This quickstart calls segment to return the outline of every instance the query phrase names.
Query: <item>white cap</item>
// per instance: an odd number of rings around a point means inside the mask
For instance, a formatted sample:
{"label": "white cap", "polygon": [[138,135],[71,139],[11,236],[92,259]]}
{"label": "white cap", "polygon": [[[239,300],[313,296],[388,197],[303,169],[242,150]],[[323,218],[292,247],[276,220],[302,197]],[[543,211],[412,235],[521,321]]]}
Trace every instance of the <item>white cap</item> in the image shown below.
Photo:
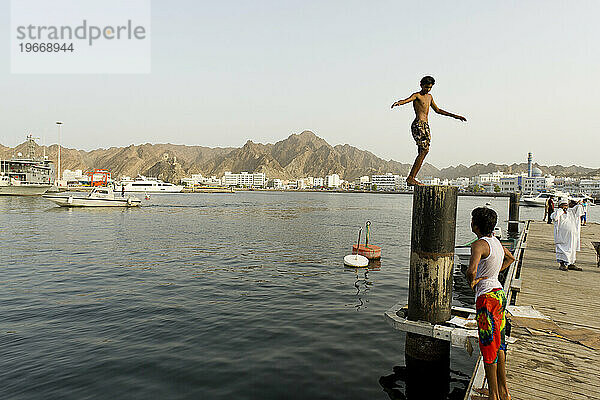
{"label": "white cap", "polygon": [[569,203],[567,199],[565,198],[561,198],[559,201],[559,205],[566,204],[568,205]]}

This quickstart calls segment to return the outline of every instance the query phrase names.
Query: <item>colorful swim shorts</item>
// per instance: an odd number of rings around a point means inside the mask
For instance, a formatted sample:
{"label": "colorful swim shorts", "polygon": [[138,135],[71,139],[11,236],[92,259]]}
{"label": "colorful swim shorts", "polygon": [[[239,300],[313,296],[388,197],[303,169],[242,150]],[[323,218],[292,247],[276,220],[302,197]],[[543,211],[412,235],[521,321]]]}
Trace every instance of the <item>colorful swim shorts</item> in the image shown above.
{"label": "colorful swim shorts", "polygon": [[412,135],[417,145],[419,151],[429,150],[431,137],[428,122],[415,119],[411,125],[411,129]]}
{"label": "colorful swim shorts", "polygon": [[507,350],[505,337],[506,317],[506,308],[507,302],[505,292],[501,289],[494,289],[493,291],[480,295],[476,301],[476,316],[478,325],[479,345],[484,362],[488,364],[492,364],[497,362],[498,354],[499,350]]}

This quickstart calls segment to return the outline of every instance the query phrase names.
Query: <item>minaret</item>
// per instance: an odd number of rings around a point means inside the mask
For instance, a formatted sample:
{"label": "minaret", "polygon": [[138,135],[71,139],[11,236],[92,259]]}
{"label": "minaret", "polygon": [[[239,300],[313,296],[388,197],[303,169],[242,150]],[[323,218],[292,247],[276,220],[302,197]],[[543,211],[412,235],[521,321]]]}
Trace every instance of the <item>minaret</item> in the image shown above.
{"label": "minaret", "polygon": [[532,152],[529,152],[528,155],[528,177],[532,177]]}

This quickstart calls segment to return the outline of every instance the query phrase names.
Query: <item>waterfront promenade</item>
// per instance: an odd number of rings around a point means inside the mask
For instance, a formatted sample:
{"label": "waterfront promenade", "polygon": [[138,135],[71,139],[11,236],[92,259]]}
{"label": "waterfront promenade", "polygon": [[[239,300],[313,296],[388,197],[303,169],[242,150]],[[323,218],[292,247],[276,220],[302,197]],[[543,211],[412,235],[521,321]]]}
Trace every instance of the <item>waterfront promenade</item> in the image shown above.
{"label": "waterfront promenade", "polygon": [[[588,328],[593,334],[600,335],[600,268],[596,268],[596,254],[590,242],[600,240],[600,224],[589,224],[581,229],[581,250],[578,254],[576,264],[583,268],[583,272],[559,270],[555,258],[553,235],[553,226],[539,222],[530,222],[520,275],[522,285],[515,304],[519,306],[530,305],[553,320],[562,328]],[[513,325],[511,336],[517,341],[510,345],[507,357],[507,376],[513,400],[542,399],[600,399],[600,351],[538,330]]]}

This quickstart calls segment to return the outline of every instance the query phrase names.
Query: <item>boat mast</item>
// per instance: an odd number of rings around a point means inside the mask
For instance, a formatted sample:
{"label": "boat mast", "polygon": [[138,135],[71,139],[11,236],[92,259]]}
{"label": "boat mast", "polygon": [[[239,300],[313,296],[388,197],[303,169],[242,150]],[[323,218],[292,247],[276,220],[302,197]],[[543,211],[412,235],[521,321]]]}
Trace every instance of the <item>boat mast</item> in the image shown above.
{"label": "boat mast", "polygon": [[57,180],[60,180],[61,166],[61,158],[60,160],[61,152],[61,125],[64,124],[60,121],[57,121],[56,124],[58,128],[58,163],[57,161],[58,166],[57,175]]}

